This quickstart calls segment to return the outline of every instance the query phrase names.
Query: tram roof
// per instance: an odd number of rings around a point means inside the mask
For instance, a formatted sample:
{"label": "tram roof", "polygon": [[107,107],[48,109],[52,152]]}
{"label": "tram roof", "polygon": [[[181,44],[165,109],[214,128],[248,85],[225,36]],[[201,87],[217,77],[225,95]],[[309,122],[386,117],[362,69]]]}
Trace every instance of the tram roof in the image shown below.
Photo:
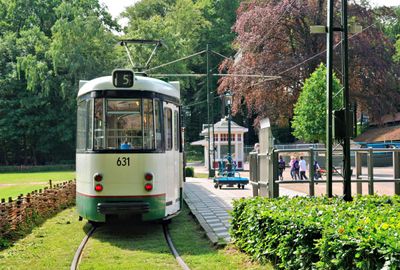
{"label": "tram roof", "polygon": [[100,90],[119,90],[117,91],[131,90],[150,91],[174,97],[180,99],[180,95],[179,82],[165,82],[161,80],[153,78],[140,76],[135,76],[135,80],[133,86],[129,88],[118,88],[113,85],[112,80],[112,76],[104,76],[88,81],[80,81],[80,88],[78,93],[78,97],[93,91]]}

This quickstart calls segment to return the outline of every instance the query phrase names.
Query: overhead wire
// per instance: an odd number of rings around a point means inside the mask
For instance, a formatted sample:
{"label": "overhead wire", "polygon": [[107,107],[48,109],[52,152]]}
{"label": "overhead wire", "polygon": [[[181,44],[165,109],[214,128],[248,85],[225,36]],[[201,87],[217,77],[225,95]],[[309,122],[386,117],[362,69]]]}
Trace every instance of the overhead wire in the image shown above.
{"label": "overhead wire", "polygon": [[204,50],[199,52],[198,52],[188,56],[186,56],[176,60],[163,64],[160,65],[152,68],[147,69],[143,72],[146,72],[164,67],[175,63],[180,61],[188,59],[195,56],[200,55],[206,52],[206,50]]}
{"label": "overhead wire", "polygon": [[[308,62],[325,53],[326,53],[326,49],[314,55],[295,65],[277,74],[280,76]],[[374,23],[365,28],[360,32],[354,34],[349,37],[348,39],[351,39],[362,33],[368,29],[376,25],[376,23]],[[336,49],[342,42],[342,40],[333,46],[333,49]],[[270,81],[268,80],[263,80],[253,85],[254,86],[258,85],[266,81]]]}

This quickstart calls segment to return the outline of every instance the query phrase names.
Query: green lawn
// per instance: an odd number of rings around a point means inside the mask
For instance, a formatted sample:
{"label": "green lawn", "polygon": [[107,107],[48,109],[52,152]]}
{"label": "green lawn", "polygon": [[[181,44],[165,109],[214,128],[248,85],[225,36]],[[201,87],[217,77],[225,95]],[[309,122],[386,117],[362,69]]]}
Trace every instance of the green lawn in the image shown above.
{"label": "green lawn", "polygon": [[73,180],[75,177],[75,171],[61,171],[59,172],[41,172],[19,173],[0,173],[0,198],[6,198],[10,197],[14,198],[21,194],[26,194],[34,190],[42,189],[48,185],[50,178],[54,184],[57,183],[69,180]]}
{"label": "green lawn", "polygon": [[[127,224],[123,226],[108,225],[101,227],[93,236],[84,252],[80,269],[181,269],[171,254],[165,242],[161,225],[153,223],[138,225]],[[74,255],[74,251],[78,246],[85,232],[89,227],[86,222],[79,222],[75,207],[64,211],[45,222],[42,226],[35,228],[31,234],[17,242],[14,246],[0,252],[0,270],[11,269],[68,269]],[[186,206],[182,213],[169,224],[173,242],[181,255],[191,269],[274,269],[270,266],[262,266],[251,262],[247,256],[230,247],[223,249],[215,249],[207,239],[199,226],[189,214]]]}

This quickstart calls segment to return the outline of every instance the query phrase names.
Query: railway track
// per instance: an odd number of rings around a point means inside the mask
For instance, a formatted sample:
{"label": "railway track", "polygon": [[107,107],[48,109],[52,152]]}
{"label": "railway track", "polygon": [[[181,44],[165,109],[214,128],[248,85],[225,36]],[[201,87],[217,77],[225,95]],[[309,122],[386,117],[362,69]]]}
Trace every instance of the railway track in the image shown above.
{"label": "railway track", "polygon": [[[75,254],[70,267],[70,270],[76,270],[78,269],[82,254],[85,247],[90,237],[92,236],[95,231],[97,227],[93,226],[86,235],[83,239],[75,253]],[[181,267],[182,269],[186,270],[190,270],[190,269],[186,264],[184,261],[180,256],[173,244],[171,237],[169,233],[168,226],[167,224],[163,224],[163,230],[165,239],[170,249],[172,254],[175,258],[177,262]]]}

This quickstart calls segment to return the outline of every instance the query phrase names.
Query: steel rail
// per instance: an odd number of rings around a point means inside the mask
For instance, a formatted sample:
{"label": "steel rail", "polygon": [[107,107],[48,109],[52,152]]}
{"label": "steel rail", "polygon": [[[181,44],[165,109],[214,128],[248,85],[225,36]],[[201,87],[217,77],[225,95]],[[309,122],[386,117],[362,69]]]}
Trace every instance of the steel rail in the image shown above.
{"label": "steel rail", "polygon": [[82,255],[84,249],[91,235],[93,234],[97,227],[93,226],[83,239],[78,248],[74,256],[73,260],[71,264],[70,270],[77,270],[79,265],[80,259]]}
{"label": "steel rail", "polygon": [[169,232],[167,224],[163,224],[163,229],[165,238],[170,249],[172,253],[176,259],[181,268],[185,270],[190,270],[190,269],[186,264],[177,251],[174,246],[170,235]]}

